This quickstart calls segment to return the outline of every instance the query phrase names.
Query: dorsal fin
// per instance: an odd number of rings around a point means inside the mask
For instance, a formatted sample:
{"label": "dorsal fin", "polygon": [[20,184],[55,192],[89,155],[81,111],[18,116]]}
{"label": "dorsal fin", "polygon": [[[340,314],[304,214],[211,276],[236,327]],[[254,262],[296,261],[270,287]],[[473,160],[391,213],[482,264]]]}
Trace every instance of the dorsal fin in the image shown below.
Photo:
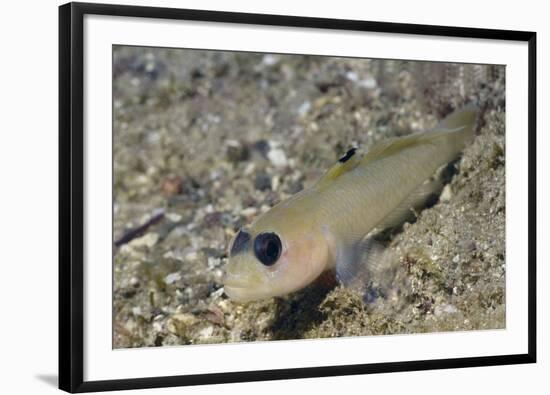
{"label": "dorsal fin", "polygon": [[362,164],[369,163],[382,158],[390,156],[406,148],[419,144],[428,143],[441,137],[447,137],[451,134],[463,135],[464,139],[472,136],[478,112],[476,105],[469,105],[462,109],[455,111],[443,120],[431,131],[421,133],[417,133],[402,137],[396,137],[381,141],[373,145],[362,160]]}
{"label": "dorsal fin", "polygon": [[431,132],[426,133],[417,133],[402,137],[393,137],[377,142],[369,149],[361,162],[364,164],[370,163],[380,159],[385,158],[403,150],[404,149],[416,145],[425,141],[429,141],[431,137],[438,135]]}
{"label": "dorsal fin", "polygon": [[330,168],[328,170],[318,181],[315,186],[317,189],[327,185],[338,177],[342,174],[347,172],[355,168],[361,162],[361,158],[356,154],[357,148],[354,147],[350,149]]}
{"label": "dorsal fin", "polygon": [[447,139],[453,135],[452,139],[456,139],[456,150],[461,150],[464,143],[464,140],[472,136],[477,115],[477,107],[471,105],[453,113],[446,118],[431,131],[412,134],[407,136],[389,138],[374,144],[365,155],[361,159],[356,153],[356,148],[349,149],[321,178],[315,185],[317,189],[322,188],[329,184],[341,175],[354,169],[359,165],[364,165],[395,154],[400,152],[405,149],[421,144],[431,144],[442,137]]}

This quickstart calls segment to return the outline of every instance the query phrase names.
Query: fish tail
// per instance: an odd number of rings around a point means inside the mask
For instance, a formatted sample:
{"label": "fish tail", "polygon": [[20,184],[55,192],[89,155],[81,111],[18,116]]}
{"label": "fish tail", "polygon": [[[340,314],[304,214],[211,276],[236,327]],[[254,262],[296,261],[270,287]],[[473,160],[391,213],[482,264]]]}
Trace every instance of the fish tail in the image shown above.
{"label": "fish tail", "polygon": [[471,104],[463,108],[455,111],[442,120],[434,130],[439,131],[447,130],[450,132],[456,132],[457,136],[461,136],[464,141],[464,143],[473,138],[479,112],[478,107],[473,104]]}
{"label": "fish tail", "polygon": [[459,128],[468,125],[474,126],[476,121],[477,116],[479,112],[478,107],[473,104],[467,106],[453,112],[440,122],[438,128],[453,129]]}
{"label": "fish tail", "polygon": [[473,140],[474,134],[476,128],[479,111],[475,105],[469,105],[461,109],[457,110],[449,115],[438,124],[435,129],[426,134],[426,138],[438,139],[443,138],[449,154],[447,161],[454,159],[464,148],[467,144]]}

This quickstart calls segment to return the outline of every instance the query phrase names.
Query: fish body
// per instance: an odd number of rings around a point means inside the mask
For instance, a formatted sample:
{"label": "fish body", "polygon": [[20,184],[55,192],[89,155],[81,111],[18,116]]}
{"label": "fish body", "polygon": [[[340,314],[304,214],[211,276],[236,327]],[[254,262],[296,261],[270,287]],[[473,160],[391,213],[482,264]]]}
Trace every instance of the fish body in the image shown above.
{"label": "fish body", "polygon": [[243,302],[288,294],[304,287],[313,282],[324,271],[332,269],[343,272],[359,264],[365,238],[374,229],[383,229],[393,225],[432,190],[433,185],[426,183],[438,168],[456,158],[473,134],[477,113],[476,108],[468,107],[449,116],[433,130],[397,138],[391,138],[376,144],[362,157],[353,149],[347,152],[316,184],[277,204],[247,227],[238,232],[231,244],[228,263],[225,268],[224,285],[226,294],[232,299]]}

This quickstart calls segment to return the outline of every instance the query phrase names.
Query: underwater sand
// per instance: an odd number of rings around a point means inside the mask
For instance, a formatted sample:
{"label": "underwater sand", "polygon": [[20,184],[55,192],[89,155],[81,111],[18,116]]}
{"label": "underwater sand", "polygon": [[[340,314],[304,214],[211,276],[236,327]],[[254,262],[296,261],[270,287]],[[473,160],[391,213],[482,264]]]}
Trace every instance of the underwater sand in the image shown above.
{"label": "underwater sand", "polygon": [[[393,61],[117,47],[114,54],[114,240],[156,216],[159,220],[134,239],[114,249],[114,348],[249,341],[505,328],[505,114],[503,68],[471,65],[459,66]],[[356,145],[365,150],[376,141],[430,128],[449,111],[475,99],[485,108],[479,134],[458,161],[447,169],[449,182],[435,205],[418,213],[416,218],[384,238],[387,248],[365,281],[366,293],[320,282],[288,297],[243,304],[234,303],[224,295],[221,278],[229,241],[239,227],[248,223],[276,203],[309,186],[350,147]]]}

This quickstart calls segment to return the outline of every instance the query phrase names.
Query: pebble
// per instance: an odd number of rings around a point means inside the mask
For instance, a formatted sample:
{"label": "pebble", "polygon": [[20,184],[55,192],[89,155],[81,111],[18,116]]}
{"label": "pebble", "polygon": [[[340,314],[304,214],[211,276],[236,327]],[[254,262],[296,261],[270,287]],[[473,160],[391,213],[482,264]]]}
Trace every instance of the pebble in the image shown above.
{"label": "pebble", "polygon": [[180,280],[181,278],[181,276],[179,272],[169,273],[164,279],[164,282],[169,285],[174,283],[175,282]]}
{"label": "pebble", "polygon": [[176,213],[166,213],[165,216],[172,222],[176,223],[181,221],[182,220],[182,216]]}
{"label": "pebble", "polygon": [[[217,303],[218,307],[225,313],[228,313],[232,311],[232,306],[231,302],[226,299],[223,299]],[[222,286],[221,290],[225,289]]]}
{"label": "pebble", "polygon": [[452,196],[452,192],[451,188],[449,184],[448,184],[444,187],[439,199],[442,202],[447,202],[451,200]]}
{"label": "pebble", "polygon": [[434,315],[436,316],[440,316],[444,314],[452,314],[457,312],[458,310],[456,307],[450,304],[441,304],[443,305],[436,306],[434,310]]}
{"label": "pebble", "polygon": [[374,78],[370,77],[363,80],[359,83],[360,86],[366,89],[373,89],[377,87],[377,82]]}
{"label": "pebble", "polygon": [[173,196],[178,194],[181,192],[182,188],[183,181],[181,177],[177,176],[171,176],[167,177],[163,180],[161,188],[164,195],[170,197],[168,196]]}
{"label": "pebble", "polygon": [[214,331],[214,327],[213,326],[209,326],[199,331],[199,337],[203,339],[207,339],[211,337]]}
{"label": "pebble", "polygon": [[143,247],[152,248],[157,242],[159,238],[158,234],[156,233],[151,232],[133,240],[129,243],[130,246],[134,248]]}
{"label": "pebble", "polygon": [[247,208],[246,208],[241,211],[241,215],[248,218],[253,216],[257,214],[258,211],[256,207],[249,207]]}
{"label": "pebble", "polygon": [[279,58],[273,55],[269,54],[267,54],[262,58],[262,62],[264,65],[271,66],[276,64],[279,60]]}
{"label": "pebble", "polygon": [[172,259],[181,261],[181,255],[180,257],[178,253],[178,255],[171,250],[165,252],[162,257],[165,259]]}
{"label": "pebble", "polygon": [[222,279],[224,274],[224,271],[220,269],[215,269],[213,273],[215,279],[219,282],[221,282]]}
{"label": "pebble", "polygon": [[247,160],[250,156],[250,152],[248,147],[242,143],[236,140],[227,140],[226,143],[227,147],[226,152],[227,159],[231,162],[239,162]]}
{"label": "pebble", "polygon": [[271,181],[271,189],[274,191],[276,191],[278,188],[280,184],[280,177],[278,176],[274,176]]}
{"label": "pebble", "polygon": [[260,154],[266,158],[267,158],[267,155],[270,150],[270,144],[268,141],[264,140],[259,140],[253,144],[254,148],[260,152]]}
{"label": "pebble", "polygon": [[280,168],[287,166],[288,161],[287,160],[286,156],[283,150],[279,148],[275,148],[270,150],[267,154],[267,156],[270,161],[275,167]]}
{"label": "pebble", "polygon": [[194,315],[187,313],[177,313],[170,318],[167,323],[167,329],[171,332],[178,335],[185,335],[188,328],[196,323],[197,323],[197,319]]}
{"label": "pebble", "polygon": [[224,287],[222,287],[218,289],[210,294],[210,295],[214,300],[219,298],[223,295],[224,291]]}
{"label": "pebble", "polygon": [[223,214],[220,212],[210,212],[212,213],[207,213],[204,218],[204,224],[208,227],[210,227],[219,226],[221,222]]}
{"label": "pebble", "polygon": [[346,78],[351,81],[353,82],[357,82],[358,80],[358,75],[357,73],[352,71],[348,71],[346,74]]}
{"label": "pebble", "polygon": [[217,267],[221,264],[221,259],[218,258],[208,257],[208,269],[211,270]]}
{"label": "pebble", "polygon": [[309,101],[305,101],[305,102],[301,104],[298,108],[297,113],[298,111],[298,115],[302,117],[307,114],[307,113],[311,108],[311,102]]}
{"label": "pebble", "polygon": [[244,177],[245,176],[249,176],[253,174],[255,170],[255,164],[252,162],[251,162],[247,164],[243,172]]}
{"label": "pebble", "polygon": [[271,187],[271,182],[272,184],[271,178],[268,174],[264,173],[257,173],[254,182],[254,186],[257,190],[266,191],[264,190],[269,190]]}
{"label": "pebble", "polygon": [[292,195],[297,193],[302,190],[304,186],[303,185],[301,181],[294,181],[296,182],[292,182],[288,187],[287,192]]}

